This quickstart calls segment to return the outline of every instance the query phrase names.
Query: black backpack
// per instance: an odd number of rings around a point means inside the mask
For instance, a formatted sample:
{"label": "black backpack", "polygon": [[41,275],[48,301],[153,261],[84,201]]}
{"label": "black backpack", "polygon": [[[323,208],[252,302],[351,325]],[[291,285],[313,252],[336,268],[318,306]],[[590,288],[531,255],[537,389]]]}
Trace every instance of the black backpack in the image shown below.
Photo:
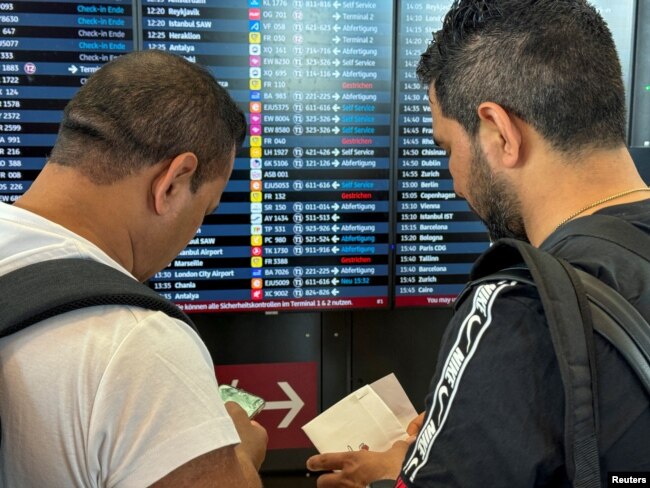
{"label": "black backpack", "polygon": [[109,305],[125,305],[160,311],[189,325],[196,330],[190,318],[178,307],[151,289],[123,273],[107,265],[88,259],[71,258],[50,260],[29,265],[0,276],[0,338],[16,332],[28,326],[57,315],[78,309],[94,306]]}
{"label": "black backpack", "polygon": [[7,336],[48,318],[71,311],[92,306],[109,305],[126,305],[164,312],[168,316],[181,320],[197,330],[189,317],[175,305],[162,297],[156,292],[123,273],[107,265],[87,259],[70,258],[45,261],[20,268],[0,277],[0,338]]}
{"label": "black backpack", "polygon": [[[601,487],[601,478],[598,445],[598,416],[596,366],[593,331],[597,332],[612,344],[622,355],[650,395],[650,325],[636,309],[616,291],[591,275],[573,267],[563,259],[559,259],[524,242],[511,239],[503,239],[496,242],[477,262],[472,271],[471,281],[459,296],[455,304],[456,308],[468,297],[475,286],[488,281],[518,281],[536,286],[540,296],[558,363],[565,393],[565,461],[569,478],[575,487]],[[623,219],[602,215],[594,215],[571,222],[570,234],[592,237],[612,242],[628,251],[642,262],[650,263],[650,236]]]}

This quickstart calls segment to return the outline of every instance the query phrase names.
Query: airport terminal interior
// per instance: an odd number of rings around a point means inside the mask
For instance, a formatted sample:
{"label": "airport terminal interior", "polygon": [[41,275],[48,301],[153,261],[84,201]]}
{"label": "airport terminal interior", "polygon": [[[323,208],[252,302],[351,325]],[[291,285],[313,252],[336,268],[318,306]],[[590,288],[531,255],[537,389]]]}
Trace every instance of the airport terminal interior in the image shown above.
{"label": "airport terminal interior", "polygon": [[[172,262],[149,281],[148,286],[181,307],[194,320],[212,356],[218,381],[240,387],[265,399],[266,406],[256,418],[269,432],[269,451],[261,472],[266,488],[315,486],[315,476],[308,473],[304,461],[317,451],[301,427],[350,393],[394,372],[417,412],[423,411],[442,335],[475,259],[490,246],[485,227],[454,192],[445,151],[433,142],[428,94],[415,75],[416,65],[452,2],[448,0],[172,0],[69,0],[58,2],[0,1],[0,45],[2,122],[0,168],[0,200],[11,203],[27,190],[41,169],[55,140],[64,105],[95,71],[113,58],[132,51],[155,49],[177,54],[207,67],[244,111],[248,121],[247,138],[236,156],[234,170],[217,211],[206,217],[195,238]],[[643,0],[594,0],[612,31],[622,65],[628,113],[628,146],[642,175],[650,184],[650,2]]]}

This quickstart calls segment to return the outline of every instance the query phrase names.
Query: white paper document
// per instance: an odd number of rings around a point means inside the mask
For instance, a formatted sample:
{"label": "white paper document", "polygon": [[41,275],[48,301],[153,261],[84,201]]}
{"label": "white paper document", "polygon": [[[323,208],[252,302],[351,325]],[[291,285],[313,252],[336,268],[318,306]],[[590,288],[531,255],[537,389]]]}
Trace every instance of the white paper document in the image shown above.
{"label": "white paper document", "polygon": [[366,448],[375,451],[387,450],[395,441],[407,438],[406,427],[418,414],[393,373],[373,383],[362,387],[341,400],[302,427],[319,452],[355,451]]}

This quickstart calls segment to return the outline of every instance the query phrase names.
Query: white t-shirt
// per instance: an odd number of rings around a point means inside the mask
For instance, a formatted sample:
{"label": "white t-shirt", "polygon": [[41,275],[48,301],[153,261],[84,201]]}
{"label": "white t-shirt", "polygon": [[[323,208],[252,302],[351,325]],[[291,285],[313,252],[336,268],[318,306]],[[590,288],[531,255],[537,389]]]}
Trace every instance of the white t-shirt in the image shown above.
{"label": "white t-shirt", "polygon": [[[0,487],[145,487],[197,456],[221,447],[238,443],[239,438],[219,396],[212,361],[205,346],[193,330],[184,323],[159,312],[124,306],[104,306],[83,309],[57,316],[29,327],[0,341],[0,418],[2,427],[0,457]],[[92,243],[62,227],[26,210],[0,203],[0,275],[31,263],[58,258],[87,258],[107,264],[131,276],[127,271]]]}

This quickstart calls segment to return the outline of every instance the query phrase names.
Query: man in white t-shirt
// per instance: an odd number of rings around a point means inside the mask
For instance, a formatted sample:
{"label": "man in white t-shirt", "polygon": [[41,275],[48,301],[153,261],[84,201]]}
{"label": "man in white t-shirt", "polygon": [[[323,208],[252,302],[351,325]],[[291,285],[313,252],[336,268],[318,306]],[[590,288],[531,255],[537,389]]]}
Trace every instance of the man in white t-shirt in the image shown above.
{"label": "man in white t-shirt", "polygon": [[[0,340],[0,418],[3,424],[0,453],[0,487],[28,487],[261,486],[257,471],[265,455],[267,433],[235,404],[224,405],[219,396],[212,361],[204,344],[189,326],[162,313],[126,306],[102,306],[78,310],[48,319]],[[59,258],[85,258],[104,263],[142,282],[167,265],[194,235],[204,216],[215,211],[232,170],[235,152],[245,137],[246,122],[241,111],[207,71],[176,56],[153,51],[128,54],[111,62],[92,75],[66,108],[57,141],[47,165],[27,192],[12,206],[0,203],[0,275],[32,263]]]}

